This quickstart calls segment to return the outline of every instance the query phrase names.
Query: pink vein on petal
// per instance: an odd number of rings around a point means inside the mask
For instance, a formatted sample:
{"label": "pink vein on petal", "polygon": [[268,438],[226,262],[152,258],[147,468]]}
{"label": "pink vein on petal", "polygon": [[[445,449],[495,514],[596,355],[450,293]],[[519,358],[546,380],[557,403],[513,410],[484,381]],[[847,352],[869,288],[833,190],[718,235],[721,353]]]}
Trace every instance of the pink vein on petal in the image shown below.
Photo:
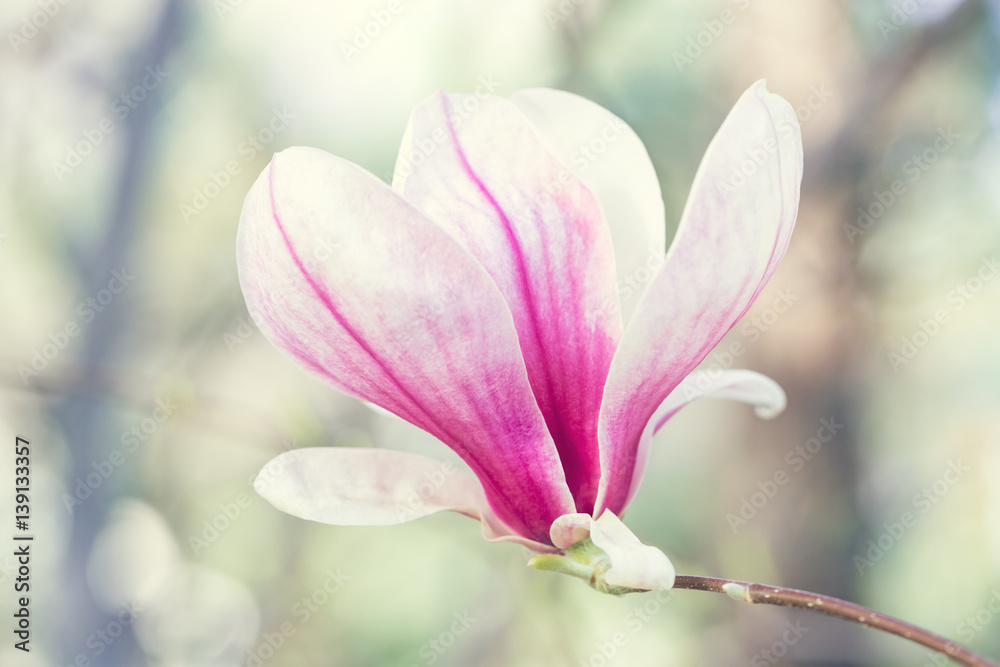
{"label": "pink vein on petal", "polygon": [[[527,277],[529,270],[526,263],[519,240],[506,213],[487,186],[471,167],[464,149],[459,141],[456,130],[448,112],[447,97],[442,93],[440,97],[449,133],[463,171],[500,218],[507,238],[518,265],[518,274],[517,279],[521,290],[527,297],[526,310],[531,324],[532,334],[535,344],[539,350],[546,352],[547,348],[541,335],[536,309],[537,298]],[[565,446],[566,438],[562,422],[543,413],[550,432],[558,448]],[[543,372],[546,394],[550,398],[556,396],[548,364]],[[550,267],[547,263],[544,270],[548,285],[555,281]],[[544,236],[544,229],[539,227],[539,234]],[[549,364],[553,356],[549,355]]]}
{"label": "pink vein on petal", "polygon": [[[330,314],[344,330],[378,366],[393,383],[398,391],[415,407],[420,411],[427,422],[452,441],[457,442],[453,435],[441,426],[402,384],[368,344],[341,315],[326,292],[315,280],[305,267],[289,238],[280,217],[274,192],[274,176],[275,166],[272,162],[269,178],[269,192],[274,221],[296,266],[312,289],[320,299]],[[313,359],[303,357],[296,353],[297,357],[314,369],[338,383],[337,379],[333,377]],[[479,465],[470,452],[469,456]]]}

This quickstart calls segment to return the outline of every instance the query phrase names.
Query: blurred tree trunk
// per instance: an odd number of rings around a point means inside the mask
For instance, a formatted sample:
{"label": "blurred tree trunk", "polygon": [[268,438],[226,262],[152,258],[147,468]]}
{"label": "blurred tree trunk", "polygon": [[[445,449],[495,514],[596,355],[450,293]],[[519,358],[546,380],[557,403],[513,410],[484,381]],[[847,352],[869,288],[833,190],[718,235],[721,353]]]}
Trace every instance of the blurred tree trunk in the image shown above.
{"label": "blurred tree trunk", "polygon": [[[119,442],[118,419],[112,404],[98,396],[101,387],[107,384],[103,376],[105,369],[119,357],[128,317],[127,304],[123,302],[94,320],[86,330],[80,357],[80,372],[64,381],[63,398],[54,398],[50,405],[51,414],[63,432],[73,458],[71,474],[67,484],[72,494],[76,481],[94,472],[93,463],[105,460]],[[79,281],[82,294],[94,294],[107,285],[112,270],[135,266],[128,256],[142,222],[141,201],[149,175],[150,153],[161,91],[157,90],[122,121],[124,147],[115,195],[103,237],[90,258],[74,262],[80,269]],[[88,588],[86,567],[96,536],[104,524],[113,499],[111,482],[99,486],[73,513],[70,543],[66,554],[64,580],[61,590],[63,616],[58,621],[58,663],[71,664],[81,652],[94,661],[95,648],[87,646],[88,636],[119,620],[117,614],[108,614],[95,603]],[[131,71],[137,86],[146,74],[144,67],[162,65],[169,57],[180,33],[181,7],[179,0],[165,0],[160,20],[144,50],[137,57],[121,64]],[[129,626],[122,635],[112,641],[97,660],[100,665],[135,665],[141,658]]]}

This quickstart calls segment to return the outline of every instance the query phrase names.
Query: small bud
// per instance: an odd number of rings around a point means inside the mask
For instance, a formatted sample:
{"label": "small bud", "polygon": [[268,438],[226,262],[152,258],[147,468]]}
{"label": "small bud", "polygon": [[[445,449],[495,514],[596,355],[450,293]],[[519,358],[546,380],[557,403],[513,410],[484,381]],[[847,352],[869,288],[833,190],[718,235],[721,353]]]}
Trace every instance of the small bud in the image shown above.
{"label": "small bud", "polygon": [[749,602],[751,601],[748,595],[748,587],[734,582],[723,584],[722,588],[725,593],[732,598],[740,601]]}
{"label": "small bud", "polygon": [[612,512],[606,510],[597,521],[586,515],[567,515],[556,520],[552,528],[553,542],[558,546],[564,546],[570,539],[583,538],[565,547],[560,554],[544,554],[530,560],[528,564],[537,569],[558,572],[582,579],[599,592],[616,595],[652,590],[665,590],[672,587],[674,579],[674,568],[664,554],[657,549],[642,544]]}

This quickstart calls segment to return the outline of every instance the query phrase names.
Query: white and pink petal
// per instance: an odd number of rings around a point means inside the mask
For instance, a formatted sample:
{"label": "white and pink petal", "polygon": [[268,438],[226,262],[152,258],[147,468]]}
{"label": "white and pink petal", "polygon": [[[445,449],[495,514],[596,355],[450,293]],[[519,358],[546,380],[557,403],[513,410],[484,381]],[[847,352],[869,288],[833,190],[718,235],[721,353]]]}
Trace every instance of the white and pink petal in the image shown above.
{"label": "white and pink petal", "polygon": [[627,325],[641,293],[630,285],[648,278],[649,273],[661,265],[666,249],[664,206],[659,182],[654,167],[643,143],[625,121],[593,101],[565,91],[537,88],[516,91],[510,99],[528,118],[544,144],[594,195],[600,206],[613,241],[622,320]]}
{"label": "white and pink petal", "polygon": [[511,101],[495,97],[439,93],[417,106],[412,115],[396,165],[394,186],[410,202],[452,236],[488,271],[512,312],[531,387],[559,453],[578,511],[592,511],[600,475],[596,421],[608,369],[622,332],[616,291],[615,262],[611,238],[596,198],[578,177],[549,152],[525,115]]}
{"label": "white and pink petal", "polygon": [[585,514],[572,514],[561,517],[554,522],[550,534],[551,542],[562,551],[562,555],[537,557],[529,563],[539,569],[561,572],[584,579],[593,587],[602,592],[617,594],[634,591],[665,590],[673,587],[676,573],[671,561],[657,548],[643,544],[621,521],[613,512],[606,510],[597,519]]}
{"label": "white and pink petal", "polygon": [[619,513],[627,506],[634,472],[637,467],[642,433],[660,404],[703,359],[748,309],[773,273],[786,250],[797,213],[802,169],[802,147],[798,122],[793,109],[784,99],[768,92],[762,80],[743,93],[710,144],[697,173],[678,231],[662,268],[649,285],[615,355],[605,390],[600,421],[602,477],[598,511],[607,508]]}
{"label": "white and pink petal", "polygon": [[412,453],[380,449],[319,447],[292,450],[279,455],[267,463],[255,479],[254,490],[279,510],[302,519],[340,526],[373,525],[394,525],[443,511],[453,511],[481,521],[483,536],[492,541],[515,541],[537,551],[551,551],[553,547],[516,535],[500,522],[489,505],[481,485],[475,477],[451,464]]}
{"label": "white and pink petal", "polygon": [[382,407],[431,433],[455,450],[479,477],[492,508],[507,526],[524,537],[547,542],[550,522],[574,507],[556,449],[530,387],[511,313],[490,275],[459,243],[376,177],[349,162],[316,149],[296,148],[277,153],[247,195],[238,232],[238,269],[248,307],[262,315],[261,329],[272,343],[314,375],[344,391]]}

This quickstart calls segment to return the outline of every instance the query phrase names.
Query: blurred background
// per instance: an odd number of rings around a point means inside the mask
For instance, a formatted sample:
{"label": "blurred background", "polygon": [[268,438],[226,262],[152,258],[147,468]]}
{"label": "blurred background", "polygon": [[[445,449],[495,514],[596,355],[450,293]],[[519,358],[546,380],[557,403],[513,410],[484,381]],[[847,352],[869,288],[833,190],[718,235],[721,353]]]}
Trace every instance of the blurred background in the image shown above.
{"label": "blurred background", "polygon": [[[1,665],[337,666],[510,665],[941,665],[915,646],[817,615],[754,608],[698,591],[612,598],[565,577],[530,570],[519,546],[485,544],[475,523],[451,513],[386,528],[339,528],[305,522],[280,513],[254,494],[250,481],[267,461],[286,449],[315,446],[387,447],[446,457],[445,447],[411,427],[375,413],[306,376],[265,341],[248,315],[237,281],[234,246],[242,198],[274,152],[291,145],[312,145],[348,158],[388,181],[410,108],[438,88],[467,93],[487,84],[500,96],[531,85],[561,88],[589,97],[624,118],[644,140],[660,177],[671,237],[704,149],[740,92],[760,77],[796,107],[805,141],[805,173],[799,222],[785,261],[752,311],[704,365],[756,369],[776,378],[789,393],[789,409],[775,421],[759,422],[745,406],[703,400],[686,409],[657,436],[646,480],[627,518],[637,536],[669,553],[681,573],[715,575],[814,590],[870,605],[1000,657],[1000,220],[999,6],[979,0],[687,0],[340,1],[300,0],[4,0],[0,13],[0,290],[3,306],[0,407],[2,489],[14,485],[14,436],[28,438],[32,449],[32,652],[15,651],[5,621]],[[1,615],[11,619],[16,563],[0,548]],[[13,492],[0,498],[5,523],[14,515]]]}

